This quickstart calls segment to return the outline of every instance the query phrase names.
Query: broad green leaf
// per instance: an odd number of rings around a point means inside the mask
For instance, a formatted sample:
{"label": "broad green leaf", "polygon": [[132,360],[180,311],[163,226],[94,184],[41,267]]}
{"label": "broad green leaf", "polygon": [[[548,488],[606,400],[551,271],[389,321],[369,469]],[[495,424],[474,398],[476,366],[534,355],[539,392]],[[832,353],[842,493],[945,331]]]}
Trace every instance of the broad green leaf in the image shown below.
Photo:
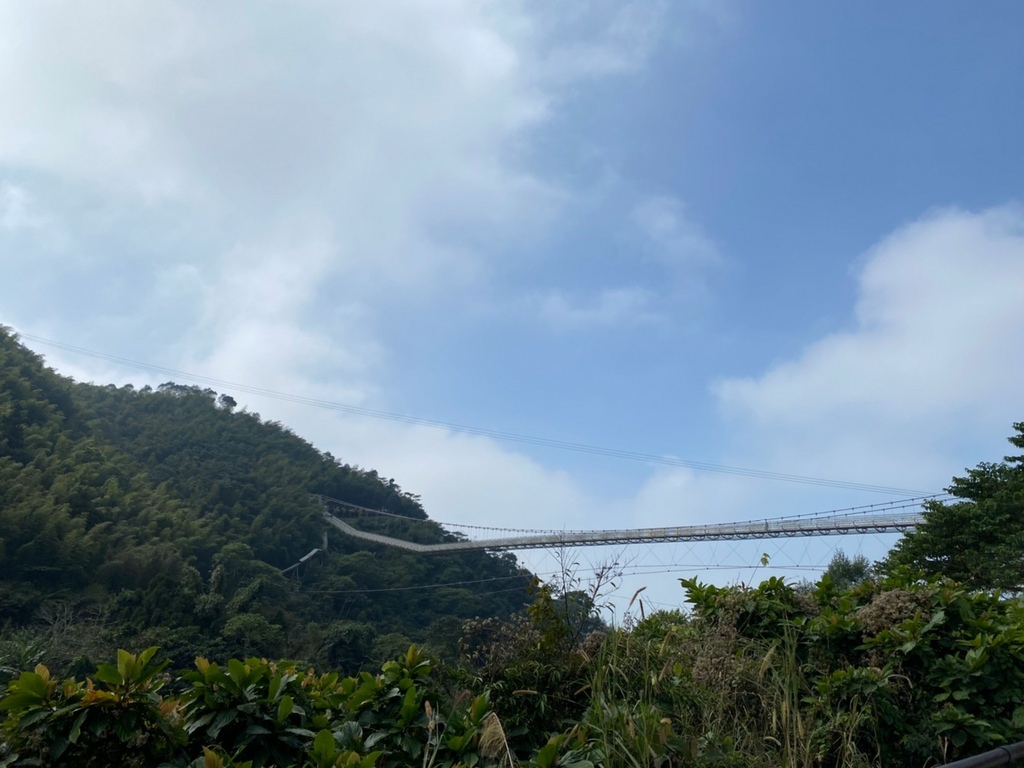
{"label": "broad green leaf", "polygon": [[10,693],[0,700],[0,711],[19,711],[32,706],[37,706],[42,703],[43,699],[38,695],[32,692],[17,692],[15,693]]}
{"label": "broad green leaf", "polygon": [[135,657],[126,650],[119,649],[117,653],[117,670],[120,674],[123,681],[133,680],[137,666]]}
{"label": "broad green leaf", "polygon": [[237,717],[237,711],[232,709],[218,714],[212,725],[207,730],[208,735],[212,740],[216,740],[221,730],[230,723]]}
{"label": "broad green leaf", "polygon": [[115,667],[111,665],[102,664],[98,666],[94,677],[98,680],[107,684],[120,686],[124,684],[125,680],[123,673],[119,667]]}
{"label": "broad green leaf", "polygon": [[88,710],[83,710],[75,720],[69,733],[68,740],[72,743],[77,743],[80,733],[81,726],[88,713]]}
{"label": "broad green leaf", "polygon": [[336,752],[336,748],[334,736],[329,730],[322,730],[315,736],[313,747],[313,751],[316,756],[327,758],[331,756]]}
{"label": "broad green leaf", "polygon": [[293,710],[294,704],[292,697],[286,694],[281,699],[278,707],[276,720],[279,724],[284,722],[289,716]]}
{"label": "broad green leaf", "polygon": [[49,679],[48,670],[45,676],[40,674],[37,667],[37,672],[25,672],[20,675],[17,681],[9,686],[9,689],[21,693],[30,694],[42,699],[46,697],[49,691]]}
{"label": "broad green leaf", "polygon": [[138,663],[139,667],[146,667],[158,651],[158,646],[151,646],[139,654],[138,659]]}

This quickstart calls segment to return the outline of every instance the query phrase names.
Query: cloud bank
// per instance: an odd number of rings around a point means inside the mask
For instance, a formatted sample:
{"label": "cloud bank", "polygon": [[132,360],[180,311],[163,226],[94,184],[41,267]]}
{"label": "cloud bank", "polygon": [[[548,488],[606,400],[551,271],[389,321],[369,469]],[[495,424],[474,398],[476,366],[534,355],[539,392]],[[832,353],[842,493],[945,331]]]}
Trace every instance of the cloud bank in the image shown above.
{"label": "cloud bank", "polygon": [[[777,434],[785,459],[795,454],[821,457],[814,462],[823,471],[840,472],[862,450],[864,475],[894,480],[904,472],[900,487],[915,487],[929,479],[929,488],[943,478],[928,477],[924,467],[914,466],[917,454],[943,450],[954,441],[1010,431],[1010,423],[1024,414],[1024,394],[1018,384],[1024,374],[1024,300],[1024,210],[1016,204],[974,213],[957,209],[937,210],[883,238],[860,261],[856,272],[858,295],[850,329],[832,333],[810,344],[796,359],[781,361],[759,376],[720,382],[713,390],[727,419],[764,439]],[[825,458],[834,450],[839,460]]]}

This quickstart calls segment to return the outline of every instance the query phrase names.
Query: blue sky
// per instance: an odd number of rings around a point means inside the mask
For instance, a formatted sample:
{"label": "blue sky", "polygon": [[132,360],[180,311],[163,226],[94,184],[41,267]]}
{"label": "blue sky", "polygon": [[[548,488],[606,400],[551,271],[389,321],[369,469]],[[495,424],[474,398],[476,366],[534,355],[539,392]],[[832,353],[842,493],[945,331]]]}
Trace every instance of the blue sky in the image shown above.
{"label": "blue sky", "polygon": [[[573,3],[383,0],[371,4],[151,2],[7,2],[0,10],[0,242],[0,321],[25,334],[227,381],[417,417],[702,462],[912,489],[939,490],[962,468],[1001,457],[1012,422],[1024,419],[1024,216],[1021,126],[1024,121],[1024,10],[1019,3],[603,2]],[[548,449],[315,409],[240,393],[237,400],[350,462],[375,468],[423,498],[430,514],[440,520],[569,528],[681,524],[807,512],[886,499],[878,494],[759,480]],[[155,383],[167,378],[30,341],[59,370],[82,380]],[[647,548],[616,554],[640,564],[716,555]],[[878,557],[892,540],[843,543]],[[827,561],[832,541],[789,558]],[[672,599],[671,577],[651,589]],[[733,556],[756,562],[763,545]]]}

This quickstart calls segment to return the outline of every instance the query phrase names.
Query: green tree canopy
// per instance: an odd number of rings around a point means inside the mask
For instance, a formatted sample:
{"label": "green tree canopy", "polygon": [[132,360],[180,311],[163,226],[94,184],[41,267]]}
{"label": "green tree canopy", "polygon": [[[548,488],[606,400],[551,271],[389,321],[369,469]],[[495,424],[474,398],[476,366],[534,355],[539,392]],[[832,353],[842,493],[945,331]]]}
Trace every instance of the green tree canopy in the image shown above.
{"label": "green tree canopy", "polygon": [[[318,663],[360,664],[377,655],[376,637],[396,634],[417,642],[426,639],[433,623],[487,616],[503,617],[525,606],[530,578],[511,554],[493,555],[480,551],[425,557],[358,541],[328,530],[316,493],[389,514],[360,513],[359,528],[429,544],[453,536],[428,518],[417,497],[375,471],[351,466],[318,449],[279,423],[267,421],[214,390],[168,382],[155,389],[77,383],[52,371],[7,328],[0,326],[0,668],[4,666],[2,645],[29,631],[48,639],[44,661],[60,673],[112,639],[138,649],[158,642],[175,663],[186,663],[199,653],[283,655]],[[281,573],[316,547],[321,554],[300,573]],[[47,616],[70,616],[56,632]]]}
{"label": "green tree canopy", "polygon": [[[903,537],[889,555],[885,565],[886,570],[906,566],[930,576],[946,576],[975,588],[1019,591],[1024,588],[1024,455],[1006,457],[1001,463],[981,463],[964,477],[955,478],[947,491],[956,498],[951,502],[930,501],[925,506],[924,523]],[[1015,447],[1024,449],[1024,421],[1014,424],[1017,435],[1008,438]]]}
{"label": "green tree canopy", "polygon": [[842,549],[838,549],[831,560],[826,571],[834,587],[839,590],[846,590],[874,576],[874,569],[870,560],[864,556],[859,554],[849,557]]}

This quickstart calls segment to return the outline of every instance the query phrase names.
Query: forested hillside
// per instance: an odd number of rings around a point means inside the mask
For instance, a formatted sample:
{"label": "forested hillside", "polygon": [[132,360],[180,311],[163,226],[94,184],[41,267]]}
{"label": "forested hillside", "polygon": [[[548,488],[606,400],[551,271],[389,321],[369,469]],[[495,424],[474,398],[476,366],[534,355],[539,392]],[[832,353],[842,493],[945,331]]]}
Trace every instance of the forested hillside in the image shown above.
{"label": "forested hillside", "polygon": [[[20,636],[18,647],[46,647],[50,662],[84,665],[118,645],[132,647],[158,642],[174,659],[187,663],[198,653],[215,656],[242,655],[287,656],[347,669],[383,659],[415,639],[445,654],[456,641],[462,618],[505,615],[524,606],[529,575],[520,571],[513,557],[474,553],[425,557],[379,548],[331,534],[327,553],[295,579],[280,572],[322,542],[325,529],[316,493],[404,516],[376,524],[425,542],[448,535],[428,520],[417,498],[374,471],[361,470],[320,451],[282,425],[237,408],[233,398],[210,390],[170,383],[153,390],[76,383],[51,371],[7,329],[0,328],[0,619],[5,637]],[[406,588],[463,581],[476,583],[418,590]]]}

